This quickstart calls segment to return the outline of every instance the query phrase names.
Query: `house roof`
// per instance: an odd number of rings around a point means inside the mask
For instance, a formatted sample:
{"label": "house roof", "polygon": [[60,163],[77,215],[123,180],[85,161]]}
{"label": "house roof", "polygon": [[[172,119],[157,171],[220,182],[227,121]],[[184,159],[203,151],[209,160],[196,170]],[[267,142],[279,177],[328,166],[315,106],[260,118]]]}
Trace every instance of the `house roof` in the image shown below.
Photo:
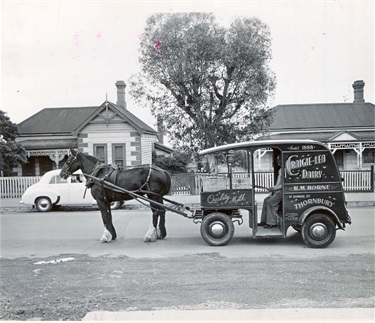
{"label": "house roof", "polygon": [[21,135],[34,135],[55,133],[64,134],[70,134],[92,114],[98,107],[90,106],[92,107],[80,107],[70,108],[66,107],[58,108],[45,108],[18,124],[18,128]]}
{"label": "house roof", "polygon": [[154,145],[155,149],[157,149],[164,152],[169,154],[173,152],[173,149],[170,148],[166,146],[165,145],[158,142],[155,142]]}
{"label": "house roof", "polygon": [[[105,107],[105,101],[101,106],[78,107],[45,108],[17,125],[21,136],[53,134],[58,135],[65,135],[72,134],[87,124],[101,112]],[[127,121],[139,130],[151,133],[157,133],[156,131],[129,111],[118,107],[114,103],[108,102],[108,106],[119,114],[123,119]]]}
{"label": "house roof", "polygon": [[284,105],[278,105],[274,107],[274,118],[269,128],[269,131],[278,131],[291,129],[295,130],[302,129],[346,128],[355,127],[375,127],[375,106],[371,103],[333,103],[331,104],[306,104]]}
{"label": "house roof", "polygon": [[[318,131],[314,132],[308,131],[305,132],[301,131],[299,132],[290,132],[282,133],[284,132],[275,133],[271,133],[268,135],[262,137],[259,139],[277,139],[284,140],[289,139],[293,140],[302,139],[313,139],[322,142],[328,142],[336,141],[335,138],[343,132],[341,131],[330,131],[324,132]],[[364,141],[374,141],[375,131],[350,131],[351,135],[359,140]]]}
{"label": "house roof", "polygon": [[18,141],[25,149],[29,150],[33,150],[38,149],[36,150],[51,149],[60,149],[77,148],[77,139],[71,139],[65,138],[61,139],[57,138],[52,138],[54,139],[42,139],[44,140],[36,139],[32,139],[22,140],[22,139]]}

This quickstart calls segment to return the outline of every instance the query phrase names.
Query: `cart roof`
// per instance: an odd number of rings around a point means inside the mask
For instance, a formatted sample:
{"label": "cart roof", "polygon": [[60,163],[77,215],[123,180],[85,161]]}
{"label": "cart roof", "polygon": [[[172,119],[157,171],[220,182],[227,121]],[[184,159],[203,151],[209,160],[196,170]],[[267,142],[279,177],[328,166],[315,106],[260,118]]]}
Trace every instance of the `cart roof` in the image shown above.
{"label": "cart roof", "polygon": [[276,147],[282,149],[282,150],[286,149],[286,146],[291,145],[318,145],[323,148],[325,146],[320,142],[312,140],[306,140],[267,140],[251,141],[241,142],[223,145],[206,149],[199,152],[199,155],[204,155],[219,152],[231,150],[247,149],[256,148],[254,149]]}

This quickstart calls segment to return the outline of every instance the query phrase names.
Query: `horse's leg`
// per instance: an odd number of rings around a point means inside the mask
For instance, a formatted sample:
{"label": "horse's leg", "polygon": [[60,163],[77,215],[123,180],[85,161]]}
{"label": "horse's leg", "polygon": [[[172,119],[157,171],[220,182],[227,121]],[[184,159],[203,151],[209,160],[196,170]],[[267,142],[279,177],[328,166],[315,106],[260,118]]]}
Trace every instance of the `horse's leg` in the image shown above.
{"label": "horse's leg", "polygon": [[161,236],[160,239],[164,239],[167,235],[167,233],[165,225],[165,215],[166,211],[164,210],[160,210],[159,213],[160,218],[159,221],[160,232]]}
{"label": "horse's leg", "polygon": [[[154,204],[155,203],[150,202],[150,206],[152,210],[152,222],[151,227],[147,232],[144,237],[144,241],[147,242],[154,242],[158,239],[162,239],[166,236],[165,221],[165,210],[161,210],[159,206]],[[151,200],[162,204],[163,203],[163,199],[161,198],[157,198],[151,195],[147,197]],[[159,228],[158,225],[158,221],[159,223]],[[160,217],[160,222],[159,220]]]}
{"label": "horse's leg", "polygon": [[[160,236],[157,237],[160,239],[164,239],[167,235],[165,224],[165,216],[166,210],[164,209],[162,209],[158,206],[154,206],[153,209],[153,224],[156,229],[159,222]],[[163,204],[163,199],[160,197],[156,197],[158,198],[154,198],[155,201],[161,204]]]}
{"label": "horse's leg", "polygon": [[97,200],[97,203],[101,213],[104,226],[104,232],[100,240],[100,242],[109,242],[112,240],[116,239],[117,235],[114,227],[112,221],[112,217],[110,205],[109,203],[103,200]]}

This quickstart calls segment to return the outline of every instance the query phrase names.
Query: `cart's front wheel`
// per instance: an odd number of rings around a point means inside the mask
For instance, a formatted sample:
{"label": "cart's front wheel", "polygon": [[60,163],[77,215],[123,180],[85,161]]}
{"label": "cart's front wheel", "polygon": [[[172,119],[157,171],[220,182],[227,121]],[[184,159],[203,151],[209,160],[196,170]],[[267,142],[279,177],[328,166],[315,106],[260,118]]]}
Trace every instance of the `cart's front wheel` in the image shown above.
{"label": "cart's front wheel", "polygon": [[234,226],[232,220],[225,214],[219,212],[215,212],[206,216],[203,220],[201,227],[201,233],[202,237],[206,242],[208,244],[214,246],[223,246],[227,244],[232,238],[234,233]]}

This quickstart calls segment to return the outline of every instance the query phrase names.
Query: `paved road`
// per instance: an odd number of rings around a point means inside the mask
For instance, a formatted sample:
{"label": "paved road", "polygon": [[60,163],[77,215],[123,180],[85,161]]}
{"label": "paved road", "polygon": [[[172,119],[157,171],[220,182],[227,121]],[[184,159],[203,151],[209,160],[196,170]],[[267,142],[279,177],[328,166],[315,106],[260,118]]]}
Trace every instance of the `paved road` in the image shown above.
{"label": "paved road", "polygon": [[374,252],[374,227],[375,215],[374,208],[352,208],[351,212],[353,224],[347,227],[346,231],[339,230],[333,244],[324,251],[308,248],[303,243],[299,234],[290,228],[286,239],[253,239],[245,217],[244,223],[240,226],[235,223],[235,235],[229,245],[222,247],[210,247],[202,239],[200,233],[200,224],[194,224],[191,220],[167,211],[167,226],[168,234],[167,239],[149,244],[143,243],[143,237],[149,227],[151,220],[150,212],[146,210],[118,210],[113,212],[114,224],[119,238],[108,245],[97,242],[103,233],[103,227],[101,217],[98,211],[62,211],[46,213],[40,213],[35,211],[13,212],[4,212],[1,216],[1,258],[36,257],[49,257],[61,254],[86,254],[93,257],[102,255],[125,256],[136,258],[155,257],[169,257],[201,253],[218,253],[224,257],[254,257],[276,255],[289,255],[292,249],[294,257],[309,258],[324,255],[368,254]]}
{"label": "paved road", "polygon": [[[58,320],[100,319],[105,320],[138,320],[153,317],[180,318],[184,310],[199,316],[203,309],[208,317],[220,318],[219,313],[206,310],[230,310],[234,318],[254,316],[260,320],[266,308],[268,317],[288,319],[294,315],[295,319],[312,318],[309,309],[325,308],[317,312],[319,319],[349,319],[354,322],[357,314],[368,320],[373,319],[374,297],[374,208],[352,208],[351,212],[353,223],[346,232],[338,231],[335,242],[329,247],[321,250],[308,248],[304,245],[299,234],[291,229],[286,239],[252,239],[245,219],[243,226],[235,225],[235,236],[229,245],[222,247],[209,247],[200,236],[200,227],[189,220],[172,213],[167,214],[168,238],[154,243],[143,243],[143,236],[150,224],[150,212],[143,210],[119,210],[114,212],[114,221],[119,239],[108,244],[99,243],[103,228],[98,210],[40,213],[34,211],[18,212],[5,212],[1,214],[1,272],[2,286],[0,319],[24,320],[29,319]],[[54,259],[62,262],[53,263]]]}

